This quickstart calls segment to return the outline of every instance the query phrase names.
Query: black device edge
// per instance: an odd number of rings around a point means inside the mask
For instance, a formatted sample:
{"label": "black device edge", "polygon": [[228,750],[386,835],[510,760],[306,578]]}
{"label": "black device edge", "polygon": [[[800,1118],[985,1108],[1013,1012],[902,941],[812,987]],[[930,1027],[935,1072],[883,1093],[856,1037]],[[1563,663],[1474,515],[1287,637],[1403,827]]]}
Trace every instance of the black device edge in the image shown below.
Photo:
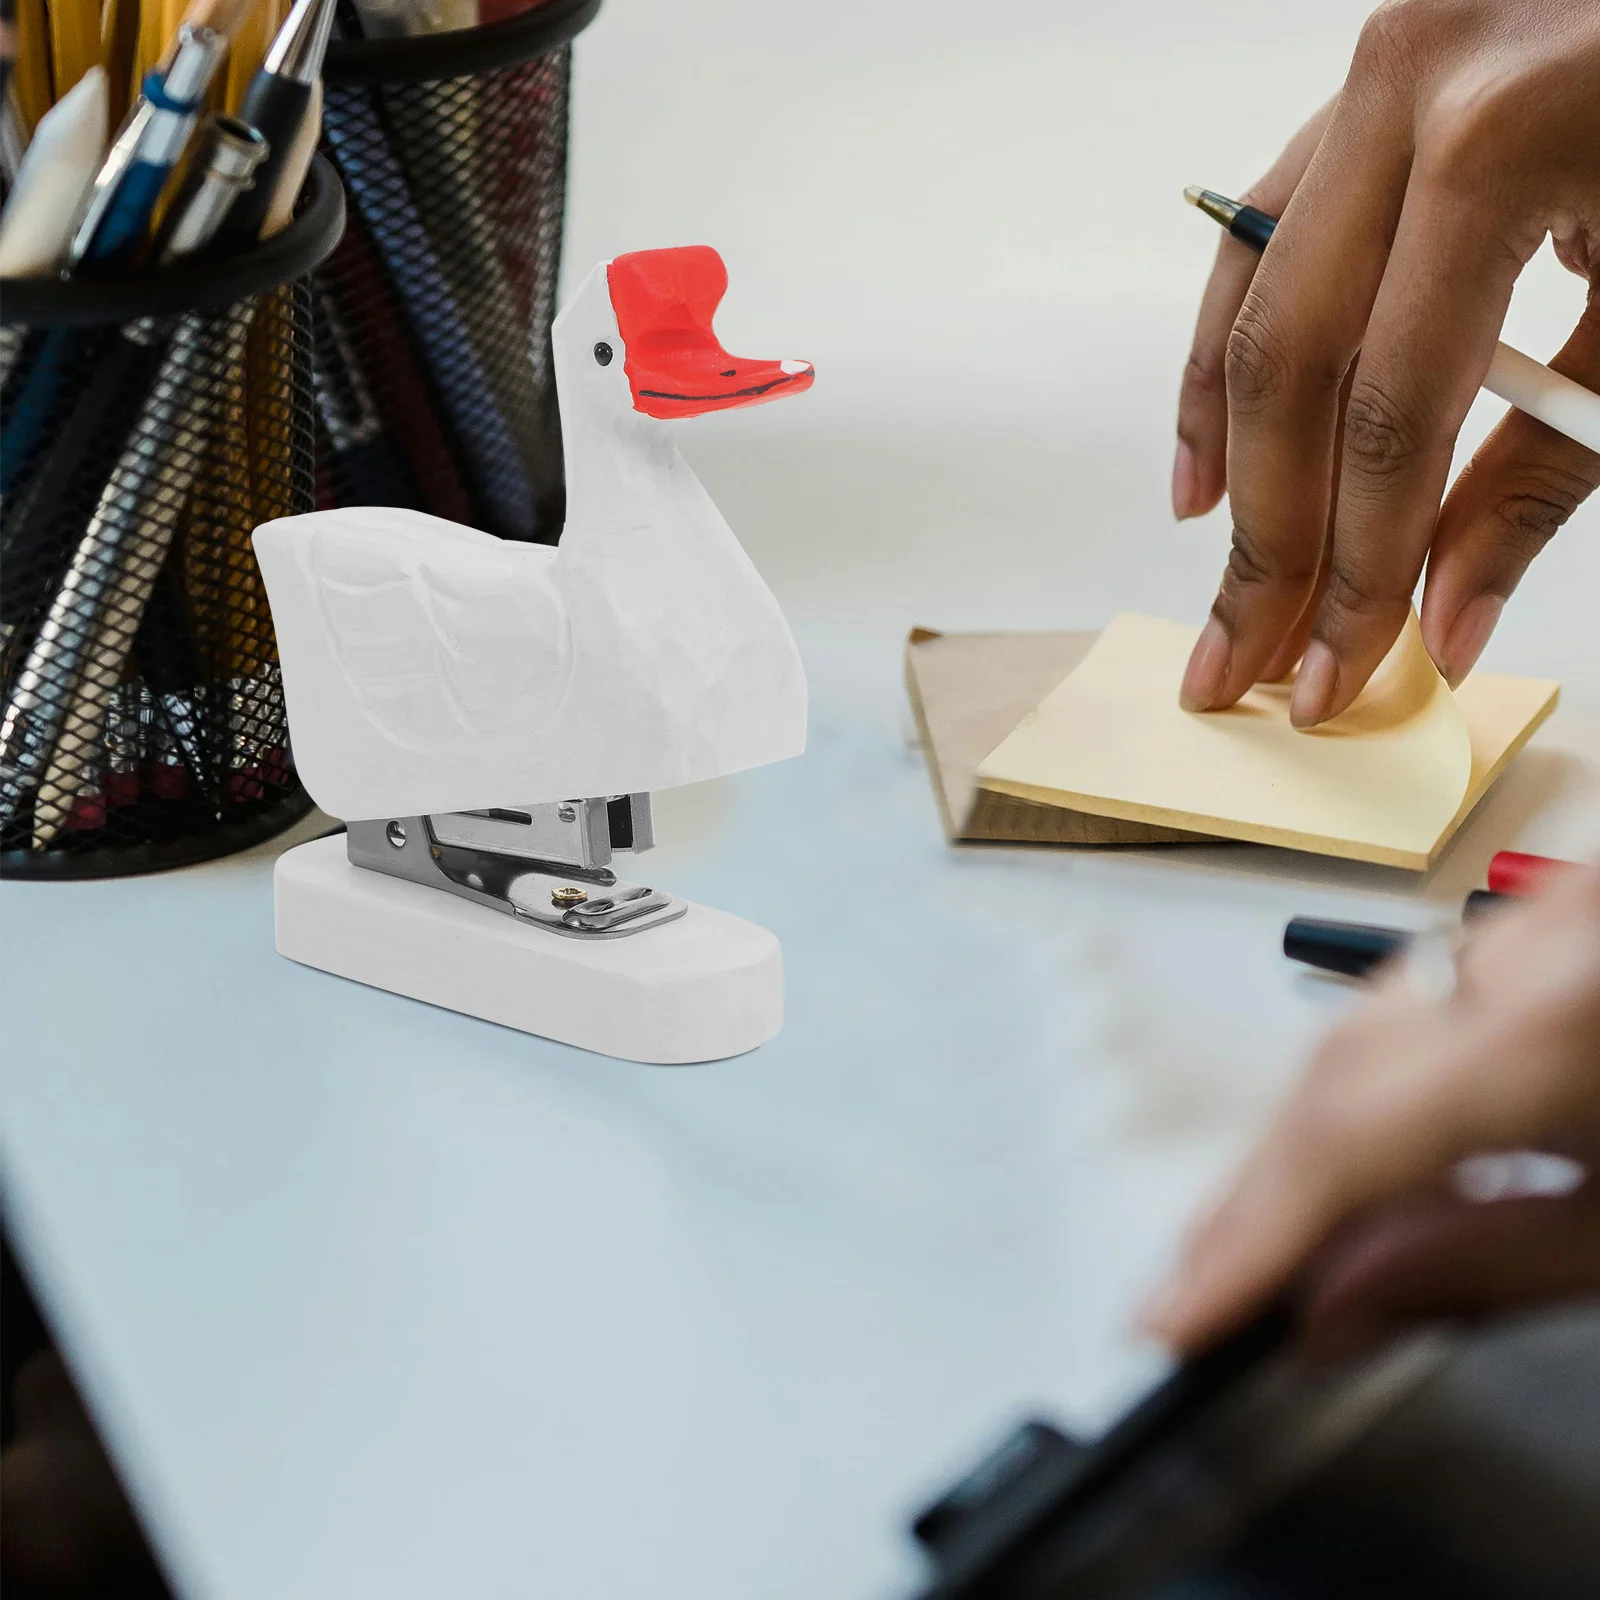
{"label": "black device edge", "polygon": [[[1290,1309],[1280,1303],[1201,1354],[1184,1362],[1093,1444],[1047,1451],[1022,1464],[1026,1467],[1009,1477],[999,1472],[989,1499],[964,1511],[959,1523],[922,1538],[937,1566],[933,1579],[919,1600],[960,1600],[989,1593],[1029,1559],[1033,1544],[1096,1497],[1114,1489],[1125,1473],[1161,1442],[1180,1433],[1288,1344],[1294,1327]],[[960,1495],[960,1486],[915,1520],[920,1527]],[[992,1456],[962,1483],[992,1467]]]}

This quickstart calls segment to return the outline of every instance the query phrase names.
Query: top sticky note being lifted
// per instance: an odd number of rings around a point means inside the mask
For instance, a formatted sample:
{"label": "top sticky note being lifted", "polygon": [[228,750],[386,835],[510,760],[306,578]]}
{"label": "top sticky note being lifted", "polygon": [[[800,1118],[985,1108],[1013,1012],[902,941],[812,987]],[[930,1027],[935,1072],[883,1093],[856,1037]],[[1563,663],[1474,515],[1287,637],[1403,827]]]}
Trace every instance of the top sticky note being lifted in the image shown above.
{"label": "top sticky note being lifted", "polygon": [[1178,689],[1198,628],[1126,613],[1113,621],[1082,661],[979,766],[979,783],[1001,794],[1096,815],[1419,870],[1427,868],[1510,760],[1556,706],[1557,683],[1473,673],[1453,694],[1432,664],[1414,616],[1368,686],[1346,712],[1315,730],[1300,733],[1289,724],[1289,685],[1259,685],[1228,711],[1193,714],[1179,708]]}

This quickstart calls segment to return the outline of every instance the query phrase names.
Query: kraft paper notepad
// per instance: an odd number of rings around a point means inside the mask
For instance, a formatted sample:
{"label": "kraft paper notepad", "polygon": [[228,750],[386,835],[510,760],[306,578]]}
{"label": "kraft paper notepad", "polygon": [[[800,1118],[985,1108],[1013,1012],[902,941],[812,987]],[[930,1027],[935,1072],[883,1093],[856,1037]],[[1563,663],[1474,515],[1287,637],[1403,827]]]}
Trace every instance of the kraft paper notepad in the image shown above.
{"label": "kraft paper notepad", "polygon": [[1256,842],[1418,870],[1429,866],[1467,815],[1557,703],[1557,683],[1474,673],[1452,694],[1428,658],[1415,617],[1352,708],[1319,729],[1299,733],[1288,721],[1289,685],[1260,685],[1229,711],[1190,715],[1179,708],[1176,693],[1199,628],[1127,613],[1114,620],[1075,665],[978,765],[977,784],[992,795],[1126,824]]}
{"label": "kraft paper notepad", "polygon": [[978,764],[1083,658],[1099,635],[1093,631],[946,635],[918,627],[906,642],[906,682],[943,825],[951,842],[1053,844],[1097,846],[1203,842],[1203,835],[1109,818],[1017,798],[978,787]]}

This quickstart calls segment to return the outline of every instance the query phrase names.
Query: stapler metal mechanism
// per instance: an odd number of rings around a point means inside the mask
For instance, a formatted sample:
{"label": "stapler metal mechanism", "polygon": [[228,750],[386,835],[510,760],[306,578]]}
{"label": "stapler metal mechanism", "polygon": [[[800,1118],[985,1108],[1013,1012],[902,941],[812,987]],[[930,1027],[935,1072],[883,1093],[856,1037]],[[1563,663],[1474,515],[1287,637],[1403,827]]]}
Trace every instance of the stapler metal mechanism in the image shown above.
{"label": "stapler metal mechanism", "polygon": [[649,794],[543,803],[523,810],[507,808],[350,823],[347,830],[349,860],[359,866],[444,891],[576,939],[617,939],[684,916],[688,904],[666,893],[619,879],[610,866],[614,851],[647,851],[653,843]]}
{"label": "stapler metal mechanism", "polygon": [[265,523],[254,539],[277,630],[296,767],[314,799],[348,824],[346,836],[315,840],[280,857],[275,882],[277,949],[291,959],[375,986],[628,1060],[683,1062],[734,1056],[770,1038],[782,1022],[781,954],[774,935],[741,919],[617,875],[614,858],[654,844],[650,792],[778,761],[804,749],[806,706],[804,670],[781,610],[672,441],[675,419],[779,398],[811,386],[810,364],[732,358],[711,330],[727,277],[715,251],[692,247],[627,254],[597,268],[554,324],[553,343],[568,485],[568,516],[558,547],[509,542],[407,509],[345,508]]}

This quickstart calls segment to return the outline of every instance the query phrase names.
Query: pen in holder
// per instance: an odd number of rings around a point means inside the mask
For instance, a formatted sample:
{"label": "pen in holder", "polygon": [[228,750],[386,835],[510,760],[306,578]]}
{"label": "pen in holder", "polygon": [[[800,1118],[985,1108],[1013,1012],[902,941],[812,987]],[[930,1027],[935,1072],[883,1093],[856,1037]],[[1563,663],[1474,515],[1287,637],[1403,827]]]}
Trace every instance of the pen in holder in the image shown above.
{"label": "pen in holder", "polygon": [[[600,0],[498,0],[477,10],[496,19],[457,30],[334,40],[324,66],[323,149],[340,171],[350,200],[350,223],[341,245],[313,278],[318,416],[318,504],[324,506],[380,504],[415,508],[512,539],[555,542],[565,513],[561,445],[549,346],[564,216],[570,41],[596,12]],[[357,5],[354,12],[370,19],[378,8]]]}
{"label": "pen in holder", "polygon": [[314,163],[297,219],[266,242],[220,263],[153,267],[111,278],[11,280],[0,289],[0,875],[11,877],[95,877],[149,871],[224,855],[277,833],[311,807],[293,772],[272,625],[249,537],[262,520],[312,508],[314,475],[310,271],[332,251],[344,224],[344,193],[330,166]]}

